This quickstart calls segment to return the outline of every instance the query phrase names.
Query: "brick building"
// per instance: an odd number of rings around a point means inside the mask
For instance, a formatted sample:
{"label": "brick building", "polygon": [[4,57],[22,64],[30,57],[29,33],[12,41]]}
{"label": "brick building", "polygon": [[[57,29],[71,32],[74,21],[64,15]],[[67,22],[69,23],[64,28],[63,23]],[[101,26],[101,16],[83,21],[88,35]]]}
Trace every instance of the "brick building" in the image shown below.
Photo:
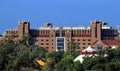
{"label": "brick building", "polygon": [[114,46],[118,47],[116,46],[118,46],[120,41],[118,40],[119,38],[119,34],[118,30],[108,26],[108,24],[100,21],[93,21],[91,22],[90,23],[90,27],[53,27],[51,23],[48,23],[46,24],[42,27],[40,27],[36,29],[31,29],[30,26],[30,22],[19,22],[18,29],[10,29],[6,30],[4,34],[3,33],[3,37],[11,37],[14,33],[15,39],[21,39],[24,34],[29,34],[32,38],[32,43],[30,44],[40,45],[38,46],[43,47],[50,51],[55,51],[62,50],[66,51],[68,46],[68,43],[72,41],[79,44],[78,45],[77,51],[80,51],[86,48],[90,45],[94,48],[99,49],[106,48],[104,49]]}

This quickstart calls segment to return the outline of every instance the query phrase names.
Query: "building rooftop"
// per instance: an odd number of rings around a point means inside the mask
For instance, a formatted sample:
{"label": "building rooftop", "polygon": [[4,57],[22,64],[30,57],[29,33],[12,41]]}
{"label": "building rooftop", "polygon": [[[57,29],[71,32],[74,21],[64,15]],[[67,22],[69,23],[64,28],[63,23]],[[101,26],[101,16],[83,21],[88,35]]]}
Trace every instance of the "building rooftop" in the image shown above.
{"label": "building rooftop", "polygon": [[66,29],[90,29],[90,27],[39,27],[38,30],[47,30],[52,29],[57,30],[61,28]]}
{"label": "building rooftop", "polygon": [[102,40],[102,44],[103,43],[107,45],[119,45],[120,43],[120,41],[116,40]]}

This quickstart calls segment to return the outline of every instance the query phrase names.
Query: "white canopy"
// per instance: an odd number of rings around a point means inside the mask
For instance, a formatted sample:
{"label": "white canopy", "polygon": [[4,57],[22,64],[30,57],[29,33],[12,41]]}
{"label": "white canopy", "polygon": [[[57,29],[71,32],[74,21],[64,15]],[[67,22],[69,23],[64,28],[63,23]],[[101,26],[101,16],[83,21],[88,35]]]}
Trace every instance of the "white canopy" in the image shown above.
{"label": "white canopy", "polygon": [[83,61],[83,57],[86,57],[84,55],[80,55],[74,59],[74,62],[79,61],[80,61],[81,64]]}
{"label": "white canopy", "polygon": [[93,48],[89,45],[88,48],[85,49],[81,52],[87,52],[85,51],[90,52],[96,52],[98,50]]}
{"label": "white canopy", "polygon": [[[82,55],[77,56],[74,60],[74,62],[80,61],[81,64],[84,60],[84,57],[93,57],[91,56],[95,57],[92,55],[86,55],[88,56]],[[98,54],[95,54],[95,56],[98,56]]]}
{"label": "white canopy", "polygon": [[116,49],[116,47],[114,46],[110,49]]}

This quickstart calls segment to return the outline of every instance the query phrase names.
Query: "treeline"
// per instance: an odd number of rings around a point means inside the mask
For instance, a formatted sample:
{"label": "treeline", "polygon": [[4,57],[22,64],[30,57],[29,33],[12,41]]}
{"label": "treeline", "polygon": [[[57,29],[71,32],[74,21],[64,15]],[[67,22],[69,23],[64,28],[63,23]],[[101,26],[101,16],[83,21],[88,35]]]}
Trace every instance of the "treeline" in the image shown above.
{"label": "treeline", "polygon": [[12,39],[8,39],[4,41],[6,42],[4,44],[0,44],[0,71],[28,71],[37,70],[41,70],[41,67],[37,64],[36,60],[39,59],[45,58],[45,53],[46,55],[47,50],[43,49],[45,48],[39,47],[36,45],[29,45],[27,37],[23,38],[22,40],[14,42]]}
{"label": "treeline", "polygon": [[[18,41],[14,42],[10,39],[6,40],[4,44],[0,44],[0,71],[83,71],[87,70],[104,71],[120,71],[120,47],[119,47],[116,49],[106,50],[102,50],[99,54],[99,56],[95,57],[85,57],[83,63],[80,63],[80,61],[76,62],[74,62],[74,60],[80,53],[74,50],[77,48],[77,44],[71,42],[67,45],[70,45],[68,49],[68,51],[64,52],[63,51],[53,52],[49,52],[45,49],[36,45],[29,45],[28,40],[27,38],[23,38],[23,40]],[[38,59],[40,59],[45,61],[46,65],[43,67],[39,65],[36,61]],[[106,57],[105,55],[106,53]]]}
{"label": "treeline", "polygon": [[[56,58],[59,58],[59,61],[56,62],[56,64],[53,64],[49,62],[48,61],[45,67],[43,67],[42,71],[85,71],[89,70],[98,71],[120,71],[120,47],[116,48],[118,49],[114,49],[102,50],[99,54],[99,56],[93,57],[85,57],[83,63],[80,63],[80,61],[76,62],[74,62],[74,60],[76,57],[76,55],[80,55],[76,52],[71,54],[68,50],[68,52],[61,53],[62,52],[52,52],[49,54],[54,56],[52,58],[51,56],[49,57],[54,59],[57,60]],[[56,57],[60,55],[59,54],[61,55],[60,59],[59,57]],[[57,56],[55,56],[56,54]]]}

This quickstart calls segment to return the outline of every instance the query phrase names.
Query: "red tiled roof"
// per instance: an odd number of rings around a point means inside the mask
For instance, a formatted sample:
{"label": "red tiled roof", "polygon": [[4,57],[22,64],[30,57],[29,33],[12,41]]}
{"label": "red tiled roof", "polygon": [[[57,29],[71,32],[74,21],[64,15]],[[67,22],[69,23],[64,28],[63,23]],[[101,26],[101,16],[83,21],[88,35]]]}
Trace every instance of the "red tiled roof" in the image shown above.
{"label": "red tiled roof", "polygon": [[92,45],[95,45],[98,41],[97,39]]}
{"label": "red tiled roof", "polygon": [[75,34],[74,37],[90,37],[92,35],[88,34]]}
{"label": "red tiled roof", "polygon": [[119,45],[120,43],[120,41],[116,40],[102,40],[102,44],[103,43],[107,45]]}
{"label": "red tiled roof", "polygon": [[49,35],[39,35],[39,37],[49,37]]}

